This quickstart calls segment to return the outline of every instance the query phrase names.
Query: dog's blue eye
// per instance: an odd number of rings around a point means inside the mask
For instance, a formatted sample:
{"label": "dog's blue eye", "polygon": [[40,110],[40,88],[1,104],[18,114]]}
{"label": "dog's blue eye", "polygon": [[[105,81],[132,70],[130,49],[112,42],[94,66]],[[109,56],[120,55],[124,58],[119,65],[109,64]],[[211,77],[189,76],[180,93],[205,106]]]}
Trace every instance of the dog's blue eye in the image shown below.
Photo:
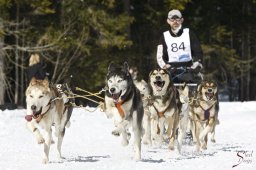
{"label": "dog's blue eye", "polygon": [[109,80],[108,79],[109,83],[113,83],[111,82],[113,81]]}

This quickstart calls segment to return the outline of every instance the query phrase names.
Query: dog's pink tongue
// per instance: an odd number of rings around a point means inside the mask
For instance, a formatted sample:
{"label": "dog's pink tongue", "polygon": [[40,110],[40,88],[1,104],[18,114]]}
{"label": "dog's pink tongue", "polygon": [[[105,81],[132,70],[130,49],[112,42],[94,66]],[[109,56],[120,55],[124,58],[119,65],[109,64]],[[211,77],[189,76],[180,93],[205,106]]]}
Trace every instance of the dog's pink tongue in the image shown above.
{"label": "dog's pink tongue", "polygon": [[29,123],[32,119],[32,115],[26,115],[25,118]]}

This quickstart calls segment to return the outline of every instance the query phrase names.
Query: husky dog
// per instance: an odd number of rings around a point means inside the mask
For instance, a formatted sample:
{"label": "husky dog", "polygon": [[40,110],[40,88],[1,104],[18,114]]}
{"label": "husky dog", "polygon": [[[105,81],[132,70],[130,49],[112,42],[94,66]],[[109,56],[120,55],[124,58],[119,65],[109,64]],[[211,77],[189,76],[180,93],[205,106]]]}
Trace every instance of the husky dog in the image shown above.
{"label": "husky dog", "polygon": [[212,132],[212,141],[215,142],[214,136],[215,132],[215,127],[218,122],[219,101],[218,100],[218,90],[217,83],[214,81],[208,80],[204,80],[203,82],[199,84],[197,91],[196,97],[195,98],[190,105],[190,110],[189,114],[192,121],[192,130],[193,138],[195,138],[196,144],[196,150],[199,151],[201,147],[201,149],[207,149],[208,134]]}
{"label": "husky dog", "polygon": [[[149,75],[149,83],[151,91],[152,102],[149,107],[149,110],[151,114],[152,119],[153,119],[151,124],[152,130],[152,132],[151,130],[153,140],[159,139],[158,140],[160,144],[162,144],[164,137],[163,139],[165,132],[165,127],[167,127],[167,132],[166,132],[170,139],[169,145],[169,149],[173,150],[174,148],[174,144],[176,136],[175,135],[176,131],[179,121],[179,116],[181,109],[181,104],[179,101],[179,96],[178,92],[174,86],[172,81],[167,71],[163,69],[156,69],[152,71],[151,71]],[[160,131],[160,135],[158,135],[158,130]]]}
{"label": "husky dog", "polygon": [[[55,87],[49,85],[48,79],[41,80],[37,80],[33,77],[26,91],[27,115],[24,117],[27,121],[27,125],[28,129],[32,132],[36,139],[38,144],[44,144],[44,154],[42,162],[47,164],[49,160],[49,152],[51,143],[53,142],[52,137],[52,124],[55,128],[56,137],[58,138],[57,145],[58,154],[59,158],[62,158],[61,153],[61,147],[63,139],[65,132],[65,127],[70,125],[69,119],[72,113],[72,107],[65,107],[64,102],[60,95]],[[44,138],[39,130],[45,130],[46,134]]]}
{"label": "husky dog", "polygon": [[190,132],[189,112],[189,88],[187,84],[185,83],[182,85],[177,87],[179,94],[180,101],[182,104],[180,115],[180,120],[178,126],[178,146],[179,148],[177,149],[181,150],[181,147],[184,139],[184,135],[189,132]]}
{"label": "husky dog", "polygon": [[133,79],[133,81],[136,87],[137,87],[140,92],[142,98],[144,110],[143,123],[142,123],[144,131],[142,141],[145,144],[150,144],[151,146],[151,124],[150,113],[148,109],[148,102],[150,98],[150,92],[148,83],[145,80],[137,78],[139,77],[138,74],[139,73],[137,67],[131,67],[129,70],[130,73]]}
{"label": "husky dog", "polygon": [[115,66],[112,62],[108,68],[108,72],[106,78],[106,85],[107,89],[105,93],[105,112],[108,118],[113,117],[116,129],[112,131],[112,135],[118,136],[122,135],[122,144],[125,146],[129,144],[130,134],[128,130],[131,124],[133,129],[134,135],[134,139],[135,159],[140,161],[141,157],[141,143],[142,129],[143,109],[143,105],[141,97],[139,90],[135,86],[131,76],[129,72],[129,67],[126,62],[121,66]]}

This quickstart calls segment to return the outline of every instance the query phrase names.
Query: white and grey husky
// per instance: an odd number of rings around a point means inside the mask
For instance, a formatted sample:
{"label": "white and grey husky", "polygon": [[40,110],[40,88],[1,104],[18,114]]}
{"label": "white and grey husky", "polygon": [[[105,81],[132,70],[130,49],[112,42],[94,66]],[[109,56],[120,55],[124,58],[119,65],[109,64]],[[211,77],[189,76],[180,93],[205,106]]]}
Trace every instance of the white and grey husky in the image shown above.
{"label": "white and grey husky", "polygon": [[128,145],[130,137],[131,136],[129,132],[129,127],[132,126],[134,134],[134,142],[135,156],[135,160],[141,160],[141,143],[142,129],[143,109],[143,105],[141,97],[139,90],[135,86],[131,76],[129,72],[129,67],[126,62],[121,66],[117,66],[111,63],[108,68],[108,72],[106,78],[106,85],[107,89],[105,93],[105,112],[108,118],[114,117],[115,128],[112,132],[113,135],[118,136],[122,135],[122,143],[124,146]]}
{"label": "white and grey husky", "polygon": [[[38,144],[44,144],[44,154],[42,162],[47,164],[49,160],[49,152],[51,143],[53,142],[52,137],[52,126],[55,126],[56,137],[58,138],[57,145],[58,154],[59,158],[62,158],[61,153],[61,147],[63,139],[65,132],[65,127],[70,124],[69,121],[73,108],[65,106],[65,100],[69,100],[67,98],[63,100],[59,93],[55,86],[50,86],[48,80],[49,79],[41,80],[37,80],[33,77],[26,91],[27,114],[25,118],[27,121],[27,125],[28,129],[32,132],[36,139]],[[39,130],[43,130],[47,133],[44,137]]]}

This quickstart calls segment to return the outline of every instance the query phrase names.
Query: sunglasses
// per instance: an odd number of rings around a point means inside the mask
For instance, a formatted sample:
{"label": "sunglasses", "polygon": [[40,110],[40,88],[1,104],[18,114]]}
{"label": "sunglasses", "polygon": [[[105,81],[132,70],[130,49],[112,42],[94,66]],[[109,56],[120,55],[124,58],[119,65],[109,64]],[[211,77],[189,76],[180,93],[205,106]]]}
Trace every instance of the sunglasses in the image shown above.
{"label": "sunglasses", "polygon": [[181,20],[181,18],[177,18],[175,19],[169,19],[169,21],[173,22],[177,21],[175,22],[180,22]]}

